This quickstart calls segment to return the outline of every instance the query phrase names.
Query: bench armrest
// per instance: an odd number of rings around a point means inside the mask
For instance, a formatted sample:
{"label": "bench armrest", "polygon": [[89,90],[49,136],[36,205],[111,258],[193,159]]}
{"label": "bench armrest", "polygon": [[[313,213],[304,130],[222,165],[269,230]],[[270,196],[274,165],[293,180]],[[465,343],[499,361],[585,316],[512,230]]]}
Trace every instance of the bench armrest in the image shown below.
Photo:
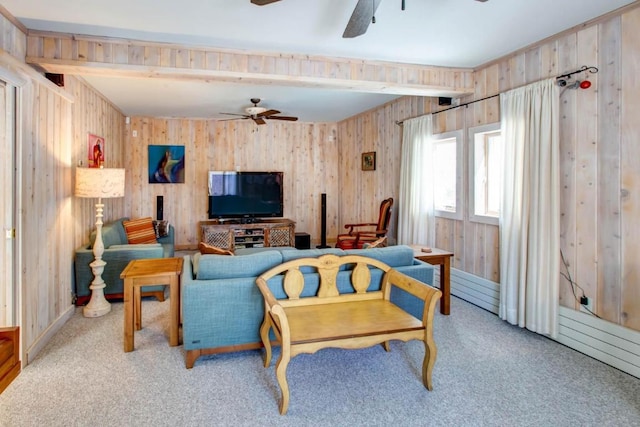
{"label": "bench armrest", "polygon": [[442,293],[439,289],[435,288],[396,270],[390,269],[383,280],[382,289],[385,299],[389,299],[392,285],[424,301],[424,308],[422,317],[423,325],[429,325],[433,320],[435,309],[435,305],[441,297]]}

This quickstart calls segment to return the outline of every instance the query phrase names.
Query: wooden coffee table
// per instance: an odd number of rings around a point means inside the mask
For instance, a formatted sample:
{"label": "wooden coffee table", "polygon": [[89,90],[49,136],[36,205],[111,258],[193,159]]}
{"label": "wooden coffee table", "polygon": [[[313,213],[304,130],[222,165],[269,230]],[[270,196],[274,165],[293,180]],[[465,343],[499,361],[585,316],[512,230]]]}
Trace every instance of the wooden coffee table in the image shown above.
{"label": "wooden coffee table", "polygon": [[124,281],[124,351],[129,352],[134,350],[134,322],[136,331],[141,329],[141,287],[152,285],[168,285],[170,289],[170,325],[169,342],[170,346],[179,346],[180,300],[180,275],[182,270],[183,258],[161,258],[159,259],[137,259],[130,262],[120,276]]}
{"label": "wooden coffee table", "polygon": [[440,309],[442,315],[450,315],[450,259],[454,254],[451,252],[436,248],[431,248],[431,252],[422,252],[423,245],[410,245],[414,251],[414,258],[415,258],[433,265],[440,265],[440,289],[443,295],[440,301]]}

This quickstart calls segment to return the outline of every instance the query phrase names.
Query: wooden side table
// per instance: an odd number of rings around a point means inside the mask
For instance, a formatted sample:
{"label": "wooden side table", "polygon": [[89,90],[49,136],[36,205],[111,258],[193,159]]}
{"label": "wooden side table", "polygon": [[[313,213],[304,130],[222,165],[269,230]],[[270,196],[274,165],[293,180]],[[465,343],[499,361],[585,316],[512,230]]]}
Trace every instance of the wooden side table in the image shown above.
{"label": "wooden side table", "polygon": [[440,289],[442,292],[442,298],[440,302],[440,309],[442,315],[450,315],[450,259],[454,254],[451,252],[435,248],[431,248],[433,252],[422,252],[421,249],[425,246],[419,245],[410,245],[414,251],[414,258],[415,258],[433,265],[440,265]]}
{"label": "wooden side table", "polygon": [[183,258],[162,258],[158,259],[137,259],[130,262],[120,276],[124,281],[124,352],[134,351],[134,322],[136,331],[141,329],[141,287],[152,285],[168,285],[170,289],[170,325],[169,342],[170,346],[179,346],[180,300],[180,275],[182,270]]}

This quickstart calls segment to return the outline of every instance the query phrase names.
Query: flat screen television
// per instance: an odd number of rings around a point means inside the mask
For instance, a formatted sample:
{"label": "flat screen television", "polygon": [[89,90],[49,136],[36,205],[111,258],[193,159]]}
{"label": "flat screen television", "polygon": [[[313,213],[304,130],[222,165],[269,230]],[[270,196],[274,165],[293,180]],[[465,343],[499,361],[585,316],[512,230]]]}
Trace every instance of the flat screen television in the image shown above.
{"label": "flat screen television", "polygon": [[283,217],[283,172],[260,172],[218,171],[209,171],[208,182],[208,192],[209,196],[208,205],[208,219],[234,218],[242,219],[268,217]]}

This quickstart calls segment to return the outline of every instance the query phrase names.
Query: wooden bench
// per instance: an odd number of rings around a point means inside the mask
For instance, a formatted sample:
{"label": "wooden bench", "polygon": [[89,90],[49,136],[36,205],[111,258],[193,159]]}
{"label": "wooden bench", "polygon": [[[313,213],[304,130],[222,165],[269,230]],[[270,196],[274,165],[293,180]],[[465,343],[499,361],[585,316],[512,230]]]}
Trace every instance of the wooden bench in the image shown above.
{"label": "wooden bench", "polygon": [[[272,329],[281,348],[281,353],[276,366],[276,375],[281,391],[280,413],[284,415],[288,411],[289,393],[286,372],[289,361],[298,354],[315,352],[321,349],[331,347],[350,349],[366,348],[380,343],[389,352],[389,340],[395,339],[405,341],[416,339],[424,342],[425,352],[422,368],[423,383],[428,390],[432,390],[432,370],[436,360],[437,350],[433,337],[432,328],[435,306],[441,295],[440,291],[393,269],[384,263],[371,258],[353,255],[342,256],[326,255],[317,258],[305,258],[289,261],[271,269],[257,278],[256,283],[264,297],[265,305],[265,317],[259,332],[265,349],[264,366],[270,366],[272,353],[269,335]],[[391,286],[397,287],[423,300],[424,308],[421,321],[390,302]],[[320,285],[316,296],[300,297],[304,286],[304,278],[300,269],[303,265],[317,268],[320,278]],[[351,272],[351,282],[354,292],[340,294],[337,285],[338,270],[345,264],[355,265]],[[277,300],[266,282],[275,276],[284,273],[283,285],[287,298]],[[384,271],[380,291],[367,292],[371,279],[371,266]]]}

